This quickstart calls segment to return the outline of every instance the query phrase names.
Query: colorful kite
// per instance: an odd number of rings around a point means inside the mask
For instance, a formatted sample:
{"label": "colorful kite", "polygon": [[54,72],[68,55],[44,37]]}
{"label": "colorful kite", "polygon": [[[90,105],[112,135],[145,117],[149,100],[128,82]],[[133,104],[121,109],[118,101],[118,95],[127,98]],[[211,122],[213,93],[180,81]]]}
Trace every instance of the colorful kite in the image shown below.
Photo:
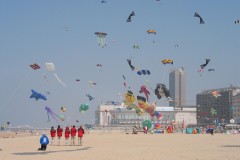
{"label": "colorful kite", "polygon": [[147,89],[146,86],[141,86],[141,88],[139,92],[140,93],[144,93],[147,100],[148,102],[148,95],[150,95],[150,93]]}
{"label": "colorful kite", "polygon": [[31,64],[30,67],[35,70],[42,68],[37,64],[35,63],[33,64]]}
{"label": "colorful kite", "polygon": [[80,113],[81,112],[84,112],[88,110],[90,106],[89,104],[81,104],[79,108]]}
{"label": "colorful kite", "polygon": [[150,114],[151,118],[152,117],[156,116],[158,119],[162,117],[162,113],[161,115],[160,113],[156,111],[156,102],[152,103],[152,105],[150,105],[146,102],[146,98],[141,96],[137,96],[137,99],[138,107]]}
{"label": "colorful kite", "polygon": [[100,32],[95,32],[96,36],[97,34],[98,40],[98,45],[102,47],[103,49],[106,45],[105,40],[105,38],[107,34],[108,33]]}
{"label": "colorful kite", "polygon": [[161,99],[162,96],[164,96],[168,98],[169,98],[170,94],[169,95],[169,90],[167,89],[165,84],[160,83],[158,84],[157,85],[155,89],[155,94],[159,100],[160,99]]}
{"label": "colorful kite", "polygon": [[141,74],[146,75],[150,75],[151,74],[149,70],[141,70],[136,73],[139,75],[143,75]]}
{"label": "colorful kite", "polygon": [[50,107],[46,106],[45,109],[47,111],[48,121],[49,123],[50,121],[49,115],[53,116],[51,117],[54,118],[57,122],[59,120],[64,121],[65,119],[63,115],[58,115],[54,112],[53,111]]}
{"label": "colorful kite", "polygon": [[32,89],[31,90],[32,94],[31,94],[30,98],[35,98],[36,101],[40,99],[45,100],[47,100],[46,96],[40,93],[39,93],[36,91]]}
{"label": "colorful kite", "polygon": [[161,61],[164,65],[167,64],[173,64],[173,60],[169,59],[165,59]]}
{"label": "colorful kite", "polygon": [[[55,69],[55,65],[52,63],[45,63],[46,68],[49,72],[53,72],[57,69]],[[56,73],[53,74],[55,77],[59,82],[60,83],[65,87],[66,87],[65,83],[62,81]]]}

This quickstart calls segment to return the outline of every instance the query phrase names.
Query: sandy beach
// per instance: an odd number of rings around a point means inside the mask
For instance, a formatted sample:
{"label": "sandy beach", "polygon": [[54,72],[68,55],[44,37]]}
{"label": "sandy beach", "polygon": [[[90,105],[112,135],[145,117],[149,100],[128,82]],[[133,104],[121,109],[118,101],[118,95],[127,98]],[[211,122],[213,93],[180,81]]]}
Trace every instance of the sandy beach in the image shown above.
{"label": "sandy beach", "polygon": [[102,131],[93,131],[84,136],[83,146],[65,146],[63,138],[61,146],[55,146],[48,145],[47,151],[37,151],[40,145],[39,142],[40,135],[30,135],[0,138],[0,149],[1,147],[0,156],[2,160],[31,160],[35,159],[40,160],[51,160],[55,159],[62,160],[70,159],[93,160],[120,160],[124,159],[129,160],[160,160],[158,159],[167,160],[240,160],[240,155],[239,151],[240,147],[240,139],[238,134],[217,134],[213,135],[205,134],[190,135],[184,134],[149,134],[145,135],[141,133],[136,135],[126,134],[123,132],[116,132],[112,131],[108,132]]}

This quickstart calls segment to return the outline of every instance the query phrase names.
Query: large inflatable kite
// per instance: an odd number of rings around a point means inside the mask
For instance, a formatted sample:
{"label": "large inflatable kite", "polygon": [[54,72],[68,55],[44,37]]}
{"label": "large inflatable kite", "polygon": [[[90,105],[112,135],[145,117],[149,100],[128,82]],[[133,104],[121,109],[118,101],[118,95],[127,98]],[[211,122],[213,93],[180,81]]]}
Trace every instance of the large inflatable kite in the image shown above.
{"label": "large inflatable kite", "polygon": [[45,100],[47,100],[46,96],[40,93],[39,93],[36,91],[32,89],[31,90],[32,94],[31,94],[30,98],[35,98],[36,101],[40,99]]}

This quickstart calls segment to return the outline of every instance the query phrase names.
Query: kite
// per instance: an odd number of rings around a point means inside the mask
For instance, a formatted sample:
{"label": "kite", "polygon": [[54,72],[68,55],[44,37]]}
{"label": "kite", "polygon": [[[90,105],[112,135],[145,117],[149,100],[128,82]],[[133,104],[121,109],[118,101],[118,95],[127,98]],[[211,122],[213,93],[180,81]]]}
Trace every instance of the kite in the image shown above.
{"label": "kite", "polygon": [[206,59],[206,63],[201,65],[200,64],[201,69],[202,69],[207,66],[207,65],[210,61],[210,59]]}
{"label": "kite", "polygon": [[102,0],[101,3],[105,3],[106,5],[106,0]]}
{"label": "kite", "polygon": [[232,95],[235,96],[239,93],[240,93],[240,89],[235,89],[233,90],[232,91]]}
{"label": "kite", "polygon": [[88,84],[91,85],[96,85],[96,83],[92,81],[88,81]]}
{"label": "kite", "polygon": [[107,34],[108,33],[99,32],[95,32],[96,36],[97,34],[98,40],[98,45],[102,47],[103,49],[106,45],[105,40],[105,38]]}
{"label": "kite", "polygon": [[134,103],[135,99],[136,100],[134,95],[132,91],[128,90],[127,93],[124,94],[124,99],[123,101],[126,106],[126,109],[129,110],[135,109],[136,113],[136,114],[141,115],[143,114],[143,111],[135,104]]}
{"label": "kite", "polygon": [[131,59],[127,59],[127,61],[129,65],[132,70],[132,71],[136,69],[135,68],[131,63]]}
{"label": "kite", "polygon": [[40,99],[45,100],[47,100],[46,96],[40,93],[39,93],[36,91],[32,89],[31,88],[32,96],[31,94],[30,98],[35,98],[36,101]]}
{"label": "kite", "polygon": [[141,86],[141,88],[139,92],[140,93],[144,93],[147,100],[148,102],[148,95],[150,95],[150,93],[147,89],[146,86]]}
{"label": "kite", "polygon": [[81,112],[84,112],[88,110],[90,105],[88,104],[81,104],[79,108],[80,113]]}
{"label": "kite", "polygon": [[164,65],[167,64],[173,64],[173,60],[169,59],[165,59],[161,61]]}
{"label": "kite", "polygon": [[62,107],[60,108],[62,112],[66,112],[67,111],[66,107]]}
{"label": "kite", "polygon": [[215,69],[208,69],[208,71],[215,71]]}
{"label": "kite", "polygon": [[45,63],[46,69],[51,72],[55,71],[55,65],[52,63]]}
{"label": "kite", "polygon": [[102,64],[97,64],[96,66],[98,67],[102,67]]}
{"label": "kite", "polygon": [[235,22],[233,23],[237,24],[240,23],[240,20],[233,21]]}
{"label": "kite", "polygon": [[211,107],[211,112],[212,116],[217,115],[217,113],[216,109],[212,108]]}
{"label": "kite", "polygon": [[147,33],[150,34],[156,34],[158,32],[155,30],[147,30]]}
{"label": "kite", "polygon": [[145,127],[147,127],[149,130],[152,126],[152,124],[150,120],[146,120],[142,122],[142,126]]}
{"label": "kite", "polygon": [[156,102],[152,103],[152,105],[150,105],[146,102],[146,98],[141,96],[137,96],[137,99],[138,107],[142,109],[148,113],[149,113],[151,117],[152,117],[156,116],[158,119],[162,117],[162,115],[158,112],[156,110]]}
{"label": "kite", "polygon": [[63,81],[59,78],[57,74],[54,74],[54,75],[59,82],[65,87],[66,87],[66,86]]}
{"label": "kite", "polygon": [[222,95],[217,91],[212,91],[211,94],[216,98],[217,98]]}
{"label": "kite", "polygon": [[138,45],[133,45],[133,48],[136,49],[140,49],[140,46]]}
{"label": "kite", "polygon": [[131,22],[131,17],[134,16],[135,16],[135,14],[133,10],[127,19],[127,22]]}
{"label": "kite", "polygon": [[150,75],[151,74],[149,70],[141,70],[136,73],[139,75],[143,75],[141,74],[146,75]]}
{"label": "kite", "polygon": [[166,87],[166,85],[161,83],[157,84],[157,85],[155,89],[155,94],[159,100],[160,99],[161,99],[162,96],[164,96],[168,98],[170,96],[169,91]]}
{"label": "kite", "polygon": [[125,80],[126,79],[124,75],[122,75],[123,79]]}
{"label": "kite", "polygon": [[195,11],[194,17],[198,17],[200,20],[200,24],[204,24],[204,21],[200,15],[196,12]]}
{"label": "kite", "polygon": [[53,116],[51,117],[53,118],[57,121],[60,120],[64,121],[64,116],[62,115],[58,115],[54,112],[52,110],[50,107],[46,106],[45,109],[47,111],[48,121],[49,123],[50,121],[49,115]]}
{"label": "kite", "polygon": [[76,79],[77,82],[81,81],[79,80],[81,79]]}
{"label": "kite", "polygon": [[[54,72],[56,69],[54,64],[52,63],[45,63],[46,69],[50,72]],[[54,74],[55,78],[60,82],[58,83],[61,83],[65,88],[66,86],[64,83],[55,72]]]}
{"label": "kite", "polygon": [[30,67],[35,70],[42,68],[37,64],[35,63],[33,64],[31,64]]}
{"label": "kite", "polygon": [[90,101],[91,101],[95,98],[90,95],[90,94],[86,94],[86,95]]}

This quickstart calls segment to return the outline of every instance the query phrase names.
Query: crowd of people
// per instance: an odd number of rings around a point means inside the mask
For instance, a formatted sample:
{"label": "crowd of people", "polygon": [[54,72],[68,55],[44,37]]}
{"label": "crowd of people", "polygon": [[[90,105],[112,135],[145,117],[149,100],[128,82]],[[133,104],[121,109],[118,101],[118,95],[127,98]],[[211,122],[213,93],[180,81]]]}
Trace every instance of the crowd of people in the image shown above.
{"label": "crowd of people", "polygon": [[[71,128],[70,128],[67,126],[64,131],[59,124],[56,130],[52,125],[50,132],[51,140],[51,145],[59,145],[63,144],[61,143],[63,135],[64,135],[65,139],[65,145],[72,145],[70,146],[77,145],[82,146],[82,142],[83,136],[85,133],[85,132],[82,126],[81,126],[78,128],[75,127],[75,125],[71,126]],[[55,139],[57,139],[57,142],[55,142]],[[77,142],[76,144],[76,140],[77,138]]]}

